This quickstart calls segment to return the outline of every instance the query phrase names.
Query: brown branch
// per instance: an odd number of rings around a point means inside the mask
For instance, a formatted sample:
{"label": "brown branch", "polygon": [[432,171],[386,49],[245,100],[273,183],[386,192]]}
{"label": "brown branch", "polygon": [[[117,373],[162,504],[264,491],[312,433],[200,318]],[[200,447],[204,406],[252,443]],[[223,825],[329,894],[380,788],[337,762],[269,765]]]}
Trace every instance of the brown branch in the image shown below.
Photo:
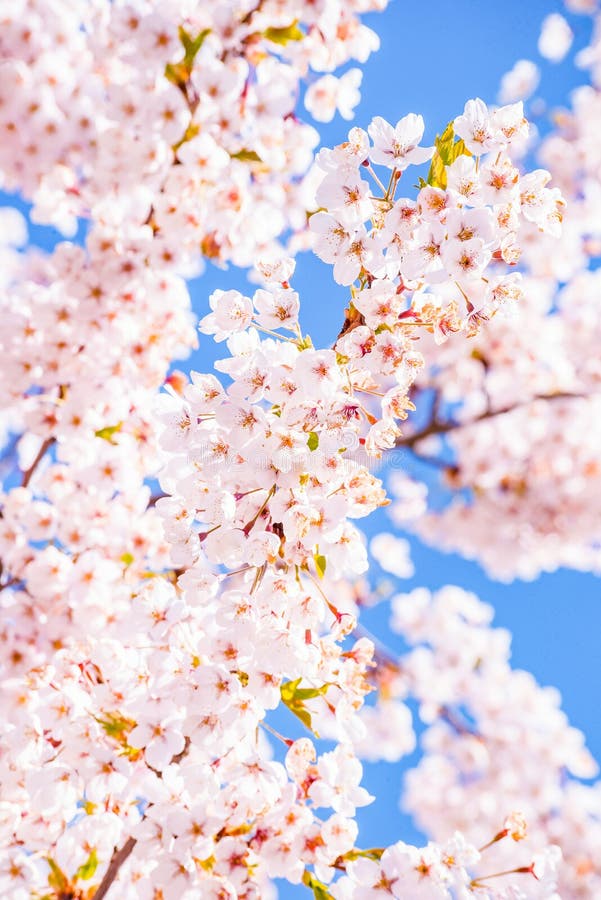
{"label": "brown branch", "polygon": [[405,447],[412,449],[421,441],[430,436],[446,434],[457,429],[467,427],[492,418],[512,412],[518,409],[526,407],[539,400],[550,401],[564,399],[584,399],[592,396],[588,394],[565,392],[555,392],[550,394],[536,395],[528,399],[510,406],[485,411],[471,420],[460,422],[452,420],[442,421],[435,417],[425,426],[412,434],[400,437],[396,442],[395,447]]}
{"label": "brown branch", "polygon": [[[121,867],[132,852],[137,843],[137,839],[130,836],[120,849],[115,848],[112,855],[107,869],[95,893],[91,895],[90,900],[102,900],[106,895],[118,874]],[[174,755],[171,760],[171,764],[176,764],[181,762],[187,755],[191,746],[191,742],[188,736],[186,736],[184,746],[181,752]],[[152,769],[161,779],[162,773]]]}
{"label": "brown branch", "polygon": [[4,590],[11,587],[16,584],[21,580],[17,576],[12,576],[9,580],[2,584],[0,584],[0,591]]}
{"label": "brown branch", "polygon": [[247,13],[241,20],[241,24],[249,24],[254,15],[261,10],[264,4],[265,0],[259,0],[256,6]]}
{"label": "brown branch", "polygon": [[23,487],[27,487],[37,468],[37,467],[50,447],[55,443],[56,438],[52,437],[44,440],[31,466],[24,472],[21,485]]}
{"label": "brown branch", "polygon": [[92,896],[91,900],[102,900],[106,895],[113,883],[121,867],[133,850],[137,842],[136,839],[130,836],[122,847],[114,851],[106,871],[96,891]]}
{"label": "brown branch", "polygon": [[189,736],[185,736],[185,741],[183,749],[177,754],[173,756],[171,760],[171,764],[177,764],[183,760],[186,756],[189,750],[191,743]]}
{"label": "brown branch", "polygon": [[437,469],[445,471],[447,470],[457,468],[453,462],[435,456],[423,455],[419,455],[420,462],[431,466]]}
{"label": "brown branch", "polygon": [[158,500],[163,498],[169,496],[169,495],[163,492],[162,492],[151,495],[148,502],[147,509],[154,508]]}
{"label": "brown branch", "polygon": [[448,706],[444,705],[439,708],[438,712],[441,720],[445,722],[460,736],[470,736],[475,738],[480,741],[485,741],[481,734],[465,722]]}

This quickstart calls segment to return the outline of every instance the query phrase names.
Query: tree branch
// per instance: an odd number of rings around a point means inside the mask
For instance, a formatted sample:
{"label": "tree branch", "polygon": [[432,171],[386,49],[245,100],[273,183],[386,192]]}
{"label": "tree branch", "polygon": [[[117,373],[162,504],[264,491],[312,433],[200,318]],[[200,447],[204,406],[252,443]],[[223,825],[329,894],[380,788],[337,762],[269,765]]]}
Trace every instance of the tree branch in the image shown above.
{"label": "tree branch", "polygon": [[91,900],[102,900],[106,895],[113,883],[119,871],[121,866],[129,856],[137,843],[136,839],[130,836],[122,847],[114,851],[106,871],[96,891],[92,896]]}
{"label": "tree branch", "polygon": [[148,502],[147,509],[154,508],[158,500],[168,496],[169,495],[163,492],[152,494]]}
{"label": "tree branch", "polygon": [[51,437],[44,440],[31,466],[24,472],[21,485],[23,487],[27,487],[37,468],[37,467],[48,450],[55,442],[55,438]]}
{"label": "tree branch", "polygon": [[405,447],[412,449],[421,441],[428,437],[435,435],[442,435],[457,429],[471,426],[478,423],[528,406],[537,401],[550,401],[562,399],[584,399],[592,396],[588,394],[566,392],[554,392],[556,393],[537,395],[514,405],[486,411],[468,421],[459,422],[452,420],[442,421],[435,416],[426,426],[412,434],[398,438],[395,447]]}
{"label": "tree branch", "polygon": [[0,584],[0,591],[4,590],[11,587],[20,582],[19,578],[15,576],[11,576],[9,580],[2,584]]}
{"label": "tree branch", "polygon": [[[95,893],[91,896],[90,900],[102,900],[106,895],[118,874],[121,867],[133,850],[137,843],[137,839],[130,836],[126,841],[121,848],[114,850],[107,869]],[[181,762],[188,754],[191,744],[190,738],[186,735],[183,749],[177,754],[172,757],[171,764],[176,764]],[[160,779],[163,774],[153,769]]]}

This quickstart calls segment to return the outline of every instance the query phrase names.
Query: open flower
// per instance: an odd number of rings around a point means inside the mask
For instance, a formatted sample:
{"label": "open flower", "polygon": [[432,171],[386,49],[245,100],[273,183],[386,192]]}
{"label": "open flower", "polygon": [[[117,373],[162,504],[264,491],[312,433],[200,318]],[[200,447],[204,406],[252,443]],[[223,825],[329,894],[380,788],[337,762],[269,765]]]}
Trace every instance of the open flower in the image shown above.
{"label": "open flower", "polygon": [[411,113],[400,119],[394,127],[381,117],[375,117],[368,128],[368,132],[374,144],[370,152],[370,157],[373,162],[403,171],[410,165],[418,165],[430,159],[435,151],[433,147],[419,147],[424,131],[424,121],[422,116]]}

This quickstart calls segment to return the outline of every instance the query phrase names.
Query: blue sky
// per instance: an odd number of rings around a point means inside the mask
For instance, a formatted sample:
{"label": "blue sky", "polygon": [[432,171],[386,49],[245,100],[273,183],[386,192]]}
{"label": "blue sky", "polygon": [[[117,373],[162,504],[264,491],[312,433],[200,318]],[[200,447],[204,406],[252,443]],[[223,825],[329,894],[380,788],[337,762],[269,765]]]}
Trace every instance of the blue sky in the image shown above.
{"label": "blue sky", "polygon": [[[478,95],[490,103],[495,100],[500,79],[518,58],[530,58],[542,66],[542,82],[538,93],[552,106],[566,104],[571,88],[585,79],[569,59],[558,67],[537,58],[536,46],[541,20],[551,11],[562,11],[562,3],[549,0],[466,0],[418,2],[414,0],[393,0],[385,13],[371,15],[368,20],[382,38],[381,50],[364,66],[363,99],[356,112],[356,123],[365,127],[375,114],[394,122],[410,111],[424,115],[428,139],[462,111],[465,100]],[[513,631],[513,665],[531,670],[541,683],[558,686],[563,696],[564,708],[572,723],[586,732],[590,749],[601,761],[601,724],[597,712],[600,700],[601,649],[598,636],[601,630],[598,579],[566,570],[527,584],[502,585],[488,580],[478,566],[451,555],[441,555],[412,540],[416,576],[401,586],[404,590],[420,584],[435,588],[451,582],[474,591],[496,608],[496,623]],[[348,291],[334,284],[330,268],[305,254],[299,261],[293,286],[301,293],[303,325],[317,344],[330,345],[339,329]],[[363,847],[417,837],[398,810],[401,769],[385,765],[367,769],[368,787],[383,798],[361,814]],[[211,266],[192,288],[195,309],[200,316],[207,311],[209,295],[214,288],[245,287],[245,277],[235,270],[221,271]],[[207,370],[215,356],[224,355],[205,338],[191,363],[178,366]],[[323,145],[330,146],[344,140],[349,124],[339,119],[321,129]],[[590,27],[587,18],[572,16],[569,21],[576,34],[575,48],[584,47]],[[52,229],[34,228],[33,241],[49,248],[56,239]],[[285,887],[281,897],[297,896],[297,890]],[[376,613],[385,623],[387,610]]]}

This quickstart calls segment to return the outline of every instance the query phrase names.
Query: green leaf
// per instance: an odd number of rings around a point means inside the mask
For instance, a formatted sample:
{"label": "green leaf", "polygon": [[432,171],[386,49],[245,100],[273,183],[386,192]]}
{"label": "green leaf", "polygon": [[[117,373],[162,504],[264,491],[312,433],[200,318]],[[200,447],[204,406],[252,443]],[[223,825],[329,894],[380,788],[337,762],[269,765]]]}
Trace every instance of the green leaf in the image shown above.
{"label": "green leaf", "polygon": [[446,165],[450,165],[461,155],[471,156],[472,155],[465,145],[463,139],[459,139],[458,141],[454,143],[452,147],[449,151],[448,157],[449,161]]}
{"label": "green leaf", "polygon": [[173,151],[176,152],[182,146],[186,143],[190,141],[199,134],[200,128],[196,123],[190,123],[187,128],[183,136],[174,144],[172,146]]}
{"label": "green leaf", "polygon": [[310,713],[305,707],[299,706],[300,707],[291,708],[291,710],[296,717],[301,721],[303,725],[317,737],[317,732],[315,732],[312,726],[312,718]]}
{"label": "green leaf", "polygon": [[319,438],[318,434],[314,432],[310,432],[308,437],[307,444],[308,448],[313,452],[318,448],[319,444]]}
{"label": "green leaf", "polygon": [[235,153],[230,153],[230,157],[233,159],[236,159],[243,162],[256,162],[261,163],[262,159],[255,151],[244,148]]}
{"label": "green leaf", "polygon": [[283,682],[280,686],[280,692],[282,700],[287,706],[293,701],[295,692],[302,679],[302,676],[294,681]]}
{"label": "green leaf", "polygon": [[310,712],[305,705],[305,701],[313,699],[325,695],[330,685],[327,683],[317,688],[310,687],[306,688],[299,688],[302,677],[292,681],[285,682],[280,685],[280,692],[282,701],[295,716],[316,736],[318,736],[312,727],[312,721]]}
{"label": "green leaf", "polygon": [[299,41],[304,39],[305,35],[297,24],[298,20],[286,27],[270,27],[262,32],[263,37],[272,42],[283,46],[292,41]]}
{"label": "green leaf", "polygon": [[195,58],[211,29],[205,29],[199,33],[196,37],[192,37],[184,28],[180,26],[179,31],[179,37],[184,50],[184,57],[178,63],[168,63],[165,68],[164,74],[167,79],[176,86],[181,88],[186,84],[193,69]]}
{"label": "green leaf", "polygon": [[77,869],[75,873],[75,880],[81,879],[82,880],[87,880],[93,877],[99,863],[95,847],[90,853],[86,862]]}
{"label": "green leaf", "polygon": [[436,137],[435,144],[437,150],[444,159],[449,147],[452,146],[455,135],[453,122],[449,122],[442,134],[442,135]]}
{"label": "green leaf", "polygon": [[306,869],[303,874],[302,883],[313,891],[313,893],[315,900],[333,900],[332,896],[329,892],[325,884],[324,884]]}
{"label": "green leaf", "polygon": [[104,440],[112,444],[116,444],[116,441],[113,440],[113,435],[117,433],[121,430],[123,422],[113,426],[106,426],[96,431],[95,432],[95,436]]}
{"label": "green leaf", "polygon": [[466,155],[471,156],[471,154],[466,148],[462,138],[456,141],[452,121],[444,131],[442,136],[436,140],[436,145],[438,152],[446,166],[450,165],[461,155]]}
{"label": "green leaf", "polygon": [[102,727],[108,736],[119,741],[124,741],[127,734],[135,727],[136,723],[133,719],[130,719],[118,713],[106,713],[104,718],[97,718],[96,720]]}
{"label": "green leaf", "polygon": [[362,857],[378,861],[380,860],[384,852],[384,848],[371,848],[363,850],[352,850],[345,854],[342,859],[350,861],[355,860]]}
{"label": "green leaf", "polygon": [[175,64],[168,63],[165,68],[164,74],[167,80],[176,86],[181,86],[185,84],[190,74],[186,67],[183,63],[173,63]]}
{"label": "green leaf", "polygon": [[46,860],[51,870],[48,876],[48,883],[50,886],[59,890],[66,890],[69,885],[69,881],[67,877],[63,872],[55,861],[51,857],[46,857]]}
{"label": "green leaf", "polygon": [[296,702],[302,703],[306,700],[313,699],[319,696],[322,696],[326,694],[330,684],[325,684],[318,688],[298,688],[295,695],[296,699]]}
{"label": "green leaf", "polygon": [[308,334],[299,341],[297,345],[300,350],[313,349],[314,346],[311,338]]}
{"label": "green leaf", "polygon": [[471,156],[462,139],[455,141],[453,122],[449,122],[442,135],[437,135],[435,142],[436,149],[431,162],[427,183],[432,186],[446,189],[447,183],[446,167],[451,165],[461,155]]}
{"label": "green leaf", "polygon": [[325,556],[316,553],[314,556],[314,560],[319,577],[322,578],[324,577],[326,569],[327,561]]}
{"label": "green leaf", "polygon": [[430,169],[428,175],[427,184],[437,188],[446,189],[447,183],[446,169],[440,155],[437,150],[432,158]]}
{"label": "green leaf", "polygon": [[195,58],[206,38],[210,33],[212,29],[204,29],[194,38],[180,25],[179,32],[179,36],[185,52],[183,63],[191,73]]}

